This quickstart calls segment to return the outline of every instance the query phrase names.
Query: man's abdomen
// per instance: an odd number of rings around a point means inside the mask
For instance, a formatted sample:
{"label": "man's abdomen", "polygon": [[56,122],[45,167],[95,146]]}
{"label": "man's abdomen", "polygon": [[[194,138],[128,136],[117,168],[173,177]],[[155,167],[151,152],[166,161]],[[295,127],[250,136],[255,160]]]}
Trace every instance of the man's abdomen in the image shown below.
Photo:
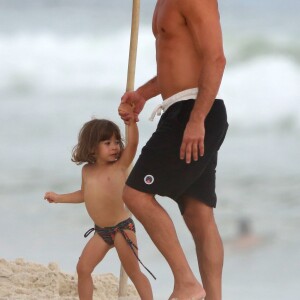
{"label": "man's abdomen", "polygon": [[158,82],[163,99],[165,99],[181,91],[186,89],[198,87],[199,77],[201,70],[201,62],[193,46],[185,45],[178,45],[178,43],[160,43],[157,49],[157,76]]}

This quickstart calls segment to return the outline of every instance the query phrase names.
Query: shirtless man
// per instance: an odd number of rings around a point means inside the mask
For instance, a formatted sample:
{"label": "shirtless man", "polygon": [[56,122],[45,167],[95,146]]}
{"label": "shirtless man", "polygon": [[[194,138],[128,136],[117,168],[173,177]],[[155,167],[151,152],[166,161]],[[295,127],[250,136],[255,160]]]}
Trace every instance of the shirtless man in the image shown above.
{"label": "shirtless man", "polygon": [[[218,151],[224,139],[228,127],[225,107],[223,101],[215,98],[220,85],[225,65],[217,0],[158,0],[153,17],[153,31],[156,41],[157,75],[135,91],[125,93],[122,98],[122,103],[134,103],[136,119],[148,100],[160,94],[164,100],[154,113],[164,111],[156,130],[144,148],[126,183],[123,194],[123,198],[127,206],[143,225],[156,245],[167,261],[174,276],[174,289],[169,299],[198,299],[221,300],[221,282],[223,262],[223,245],[214,218],[213,209],[216,205],[215,182],[215,173]],[[191,270],[177,238],[173,223],[167,213],[154,198],[156,194],[169,197],[177,202],[186,224],[194,239],[203,287],[197,280]],[[125,113],[120,115],[126,124],[127,120]]]}

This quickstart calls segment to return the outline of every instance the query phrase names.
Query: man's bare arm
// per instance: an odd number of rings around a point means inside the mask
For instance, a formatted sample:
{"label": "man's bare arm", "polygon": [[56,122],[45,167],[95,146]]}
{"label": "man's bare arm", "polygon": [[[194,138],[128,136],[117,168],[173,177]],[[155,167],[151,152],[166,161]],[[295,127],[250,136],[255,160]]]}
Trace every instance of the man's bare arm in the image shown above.
{"label": "man's bare arm", "polygon": [[211,108],[220,86],[226,62],[223,51],[222,36],[218,8],[218,4],[216,0],[180,0],[180,8],[182,13],[185,18],[201,61],[201,70],[199,74],[199,83],[198,81],[199,92],[195,104],[185,131],[180,152],[181,159],[186,158],[186,162],[190,163],[192,156],[195,161],[199,155],[204,156],[204,138],[205,134],[204,121]]}
{"label": "man's bare arm", "polygon": [[[150,80],[140,87],[135,91],[131,91],[127,92],[123,95],[121,99],[121,103],[127,103],[134,106],[135,122],[139,121],[138,116],[139,114],[142,110],[147,100],[148,100],[160,94],[160,91],[156,75],[155,77]],[[125,124],[129,124],[130,117],[129,113],[124,112],[120,114],[121,117],[125,123]]]}
{"label": "man's bare arm", "polygon": [[157,76],[156,76],[150,80],[136,90],[136,92],[140,94],[146,101],[160,94],[160,91],[158,83]]}

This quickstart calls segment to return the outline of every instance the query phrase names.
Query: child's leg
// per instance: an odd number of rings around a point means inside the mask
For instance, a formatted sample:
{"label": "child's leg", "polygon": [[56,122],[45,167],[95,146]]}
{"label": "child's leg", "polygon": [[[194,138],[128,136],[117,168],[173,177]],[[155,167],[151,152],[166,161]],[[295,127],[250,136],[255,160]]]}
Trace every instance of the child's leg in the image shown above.
{"label": "child's leg", "polygon": [[[115,237],[115,247],[121,262],[126,272],[135,286],[142,300],[152,300],[153,296],[151,286],[149,281],[147,277],[141,272],[139,263],[132,250],[121,233],[117,233]],[[133,231],[127,230],[125,232],[134,244],[137,245],[136,235]],[[136,255],[139,252],[135,249]]]}
{"label": "child's leg", "polygon": [[94,269],[100,262],[104,257],[108,251],[111,247],[96,233],[88,242],[83,250],[78,262],[77,266],[78,280],[78,292],[80,300],[92,300],[93,296],[93,283],[91,275]]}

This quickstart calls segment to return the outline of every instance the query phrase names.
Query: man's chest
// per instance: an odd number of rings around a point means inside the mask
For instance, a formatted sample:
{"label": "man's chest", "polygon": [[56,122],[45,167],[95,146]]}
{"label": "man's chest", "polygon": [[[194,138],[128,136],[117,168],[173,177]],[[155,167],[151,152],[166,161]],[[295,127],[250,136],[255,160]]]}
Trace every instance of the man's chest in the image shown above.
{"label": "man's chest", "polygon": [[156,5],[153,16],[152,23],[152,28],[154,36],[161,35],[170,35],[175,34],[179,27],[185,24],[185,19],[181,14],[179,10],[178,6],[174,0],[159,0]]}

